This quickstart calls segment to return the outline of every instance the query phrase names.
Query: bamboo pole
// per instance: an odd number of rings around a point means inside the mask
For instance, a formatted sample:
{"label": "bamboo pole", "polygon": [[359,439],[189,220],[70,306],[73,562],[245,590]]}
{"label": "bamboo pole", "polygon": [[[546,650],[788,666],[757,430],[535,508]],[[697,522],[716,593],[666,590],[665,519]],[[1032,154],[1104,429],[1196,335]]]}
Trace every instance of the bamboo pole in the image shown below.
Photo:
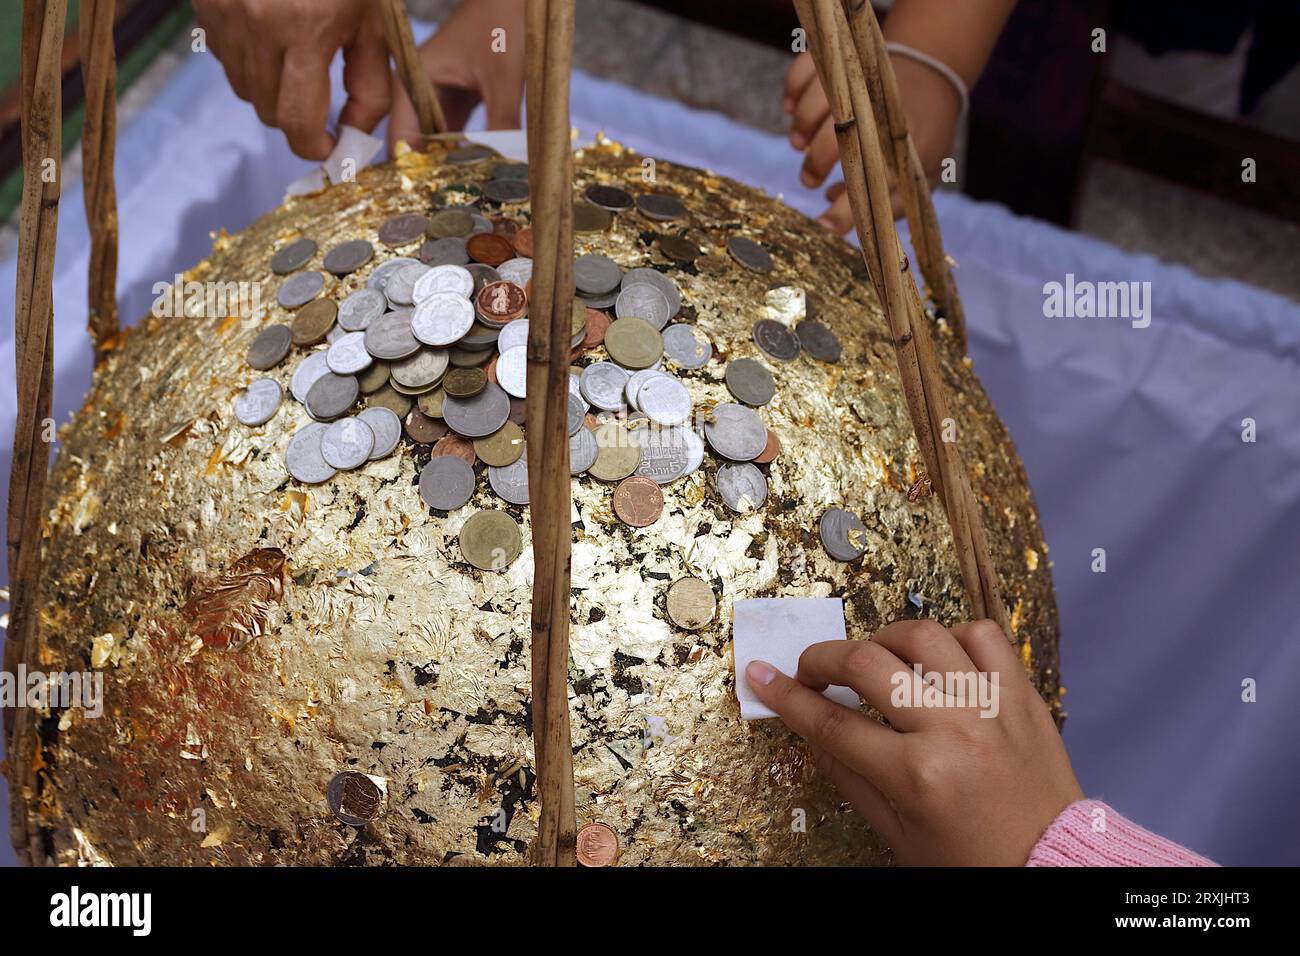
{"label": "bamboo pole", "polygon": [[979,510],[955,442],[942,440],[950,415],[933,345],[917,291],[894,228],[888,175],[867,80],[850,37],[845,11],[838,0],[795,0],[799,17],[809,37],[818,72],[832,109],[846,186],[864,259],[893,335],[904,399],[926,466],[949,519],[958,563],[973,617],[994,619],[1010,637],[1009,622],[987,546]]}
{"label": "bamboo pole", "polygon": [[572,0],[527,0],[527,104],[529,139],[529,170],[535,252],[528,349],[526,417],[532,448],[528,463],[534,559],[534,578],[531,622],[532,712],[540,811],[535,863],[544,866],[575,866],[576,825],[568,691],[570,601],[571,479],[569,468],[567,415],[571,314],[573,300],[572,160],[568,108],[574,10]]}
{"label": "bamboo pole", "polygon": [[115,294],[118,256],[118,225],[114,175],[116,104],[116,70],[113,31],[115,4],[112,0],[83,0],[80,9],[80,28],[82,69],[85,91],[85,106],[82,142],[84,199],[91,240],[88,285],[88,322],[96,364],[105,357],[120,327]]}
{"label": "bamboo pole", "polygon": [[447,123],[432,83],[420,59],[402,0],[380,0],[380,9],[384,24],[387,45],[396,65],[397,73],[414,105],[422,133],[426,135],[447,132]]}
{"label": "bamboo pole", "polygon": [[[11,585],[11,612],[3,659],[6,671],[15,673],[20,663],[30,664],[36,651],[38,611],[35,603],[40,567],[41,520],[48,468],[49,447],[43,439],[52,399],[52,284],[61,172],[61,50],[67,0],[24,0],[21,50],[23,178],[16,280],[15,337],[17,416],[8,501],[8,550]],[[33,709],[6,709],[4,727],[10,736],[7,755],[11,768],[11,838],[19,857],[26,862],[40,861],[39,850],[28,829],[26,793],[33,788]]]}

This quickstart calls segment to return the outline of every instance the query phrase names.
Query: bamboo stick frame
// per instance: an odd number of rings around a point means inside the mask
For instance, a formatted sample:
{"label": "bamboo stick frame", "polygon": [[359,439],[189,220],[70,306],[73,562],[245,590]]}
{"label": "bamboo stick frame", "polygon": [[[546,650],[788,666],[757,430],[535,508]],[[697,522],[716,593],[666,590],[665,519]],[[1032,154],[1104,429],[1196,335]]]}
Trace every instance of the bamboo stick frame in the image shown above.
{"label": "bamboo stick frame", "polygon": [[395,63],[398,76],[411,99],[416,111],[421,131],[424,135],[447,133],[447,123],[434,87],[420,60],[407,14],[402,0],[380,0],[380,10],[383,21],[387,45]]}
{"label": "bamboo stick frame", "polygon": [[82,141],[84,202],[91,240],[88,283],[88,323],[96,364],[102,361],[118,333],[119,319],[116,297],[116,282],[118,258],[118,227],[114,172],[116,122],[116,68],[113,29],[116,4],[111,0],[83,0],[79,11],[82,69],[85,92],[85,105]]}

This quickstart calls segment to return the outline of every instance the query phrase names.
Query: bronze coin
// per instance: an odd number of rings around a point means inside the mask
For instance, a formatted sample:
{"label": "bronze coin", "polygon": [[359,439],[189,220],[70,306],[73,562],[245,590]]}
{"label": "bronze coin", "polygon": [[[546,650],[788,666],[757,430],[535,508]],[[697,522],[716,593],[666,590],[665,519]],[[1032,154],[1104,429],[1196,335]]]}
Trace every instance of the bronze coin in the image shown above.
{"label": "bronze coin", "polygon": [[417,400],[420,410],[429,417],[442,419],[443,415],[443,403],[445,396],[444,390],[440,387],[429,392],[421,394]]}
{"label": "bronze coin", "polygon": [[337,317],[337,304],[331,299],[316,299],[301,308],[295,316],[292,325],[292,336],[294,344],[300,346],[314,345],[325,340]]}
{"label": "bronze coin", "polygon": [[522,429],[516,424],[509,421],[494,434],[474,440],[474,449],[479,459],[489,466],[504,467],[514,464],[524,454],[524,441]]}
{"label": "bronze coin", "polygon": [[586,311],[586,331],[582,344],[583,349],[595,348],[603,344],[606,332],[612,322],[611,318],[604,312],[588,307]]}
{"label": "bronze coin", "polygon": [[479,314],[498,326],[503,325],[523,317],[528,311],[528,297],[524,289],[512,282],[502,280],[485,285],[475,298],[475,304]]}
{"label": "bronze coin", "polygon": [[471,258],[478,262],[495,267],[514,257],[514,250],[509,240],[493,233],[479,233],[470,237],[465,247]]}
{"label": "bronze coin", "polygon": [[660,236],[658,242],[660,250],[666,257],[676,262],[683,263],[692,262],[701,255],[701,251],[698,246],[684,237],[674,236]]}
{"label": "bronze coin", "polygon": [[514,250],[520,257],[532,258],[534,253],[533,236],[533,231],[529,228],[521,228],[514,236],[512,241]]}
{"label": "bronze coin", "polygon": [[449,370],[443,380],[443,388],[446,395],[456,398],[463,399],[471,398],[483,391],[487,383],[487,375],[482,368],[461,367]]}
{"label": "bronze coin", "polygon": [[469,439],[454,433],[449,433],[439,439],[433,447],[430,457],[439,457],[445,455],[453,455],[462,459],[468,464],[473,466],[476,460],[476,455],[473,444]]}
{"label": "bronze coin", "polygon": [[762,453],[752,459],[755,464],[766,464],[771,462],[779,456],[781,449],[780,441],[776,433],[769,428],[767,431],[767,443]]}
{"label": "bronze coin", "polygon": [[400,418],[405,418],[414,403],[411,397],[399,393],[387,383],[379,389],[366,397],[366,406],[371,407],[386,407]]}
{"label": "bronze coin", "polygon": [[363,394],[370,394],[381,388],[388,383],[390,375],[390,367],[387,362],[375,361],[358,375],[359,385]]}
{"label": "bronze coin", "polygon": [[619,843],[617,832],[604,823],[589,823],[581,828],[576,837],[576,856],[579,863],[586,867],[603,867],[615,862],[619,853]]}
{"label": "bronze coin", "polygon": [[410,439],[419,444],[429,444],[445,436],[448,431],[448,427],[441,419],[437,419],[427,416],[417,408],[413,408],[407,417],[405,424],[405,432]]}
{"label": "bronze coin", "polygon": [[651,479],[638,476],[625,478],[615,489],[613,500],[613,508],[618,517],[627,524],[633,527],[646,527],[656,522],[662,514],[664,507],[664,496],[658,484]]}
{"label": "bronze coin", "polygon": [[596,232],[604,231],[610,226],[613,217],[610,212],[596,205],[584,201],[573,203],[573,229],[575,233]]}

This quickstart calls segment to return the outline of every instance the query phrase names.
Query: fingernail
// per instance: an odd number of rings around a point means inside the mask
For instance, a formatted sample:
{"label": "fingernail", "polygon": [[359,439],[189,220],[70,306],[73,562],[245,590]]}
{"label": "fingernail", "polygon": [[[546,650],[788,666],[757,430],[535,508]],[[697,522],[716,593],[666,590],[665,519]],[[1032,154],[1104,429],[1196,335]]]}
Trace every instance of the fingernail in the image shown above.
{"label": "fingernail", "polygon": [[807,140],[799,131],[791,131],[790,136],[790,141],[793,148],[801,151],[807,146]]}
{"label": "fingernail", "polygon": [[755,660],[748,664],[746,671],[747,680],[752,684],[765,686],[771,683],[777,673],[776,669],[767,663],[759,660]]}

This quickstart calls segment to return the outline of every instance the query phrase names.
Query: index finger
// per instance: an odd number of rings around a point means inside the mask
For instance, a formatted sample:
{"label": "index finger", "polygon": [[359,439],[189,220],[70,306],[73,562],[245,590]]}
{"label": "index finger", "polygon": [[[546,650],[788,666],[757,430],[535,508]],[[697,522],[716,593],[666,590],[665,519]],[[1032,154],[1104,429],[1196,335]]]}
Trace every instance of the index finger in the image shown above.
{"label": "index finger", "polygon": [[293,152],[305,159],[320,161],[327,159],[334,146],[334,140],[326,128],[329,113],[330,93],[329,68],[333,52],[309,46],[293,46],[286,51],[277,107],[277,118]]}

